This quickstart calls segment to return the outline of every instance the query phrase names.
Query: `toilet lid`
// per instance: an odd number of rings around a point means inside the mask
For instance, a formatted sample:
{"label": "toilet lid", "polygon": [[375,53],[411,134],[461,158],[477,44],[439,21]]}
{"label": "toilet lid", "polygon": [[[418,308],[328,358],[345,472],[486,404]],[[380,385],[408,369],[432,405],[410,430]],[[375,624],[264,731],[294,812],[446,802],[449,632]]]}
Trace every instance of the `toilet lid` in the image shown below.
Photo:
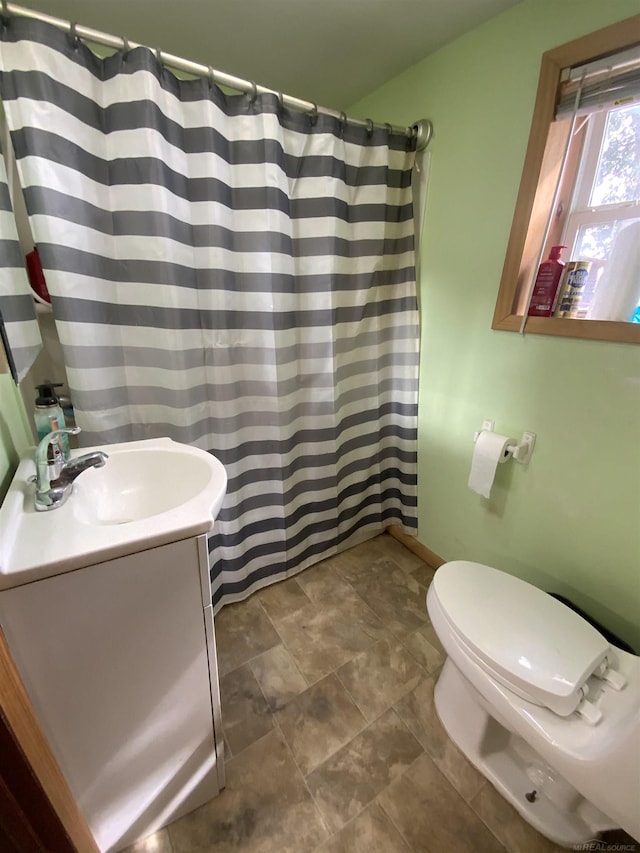
{"label": "toilet lid", "polygon": [[472,657],[493,676],[537,704],[545,705],[561,715],[568,715],[576,708],[583,695],[580,688],[608,654],[609,644],[600,633],[571,609],[536,587],[508,574],[474,562],[456,561],[441,566],[435,574],[433,587],[445,619]]}

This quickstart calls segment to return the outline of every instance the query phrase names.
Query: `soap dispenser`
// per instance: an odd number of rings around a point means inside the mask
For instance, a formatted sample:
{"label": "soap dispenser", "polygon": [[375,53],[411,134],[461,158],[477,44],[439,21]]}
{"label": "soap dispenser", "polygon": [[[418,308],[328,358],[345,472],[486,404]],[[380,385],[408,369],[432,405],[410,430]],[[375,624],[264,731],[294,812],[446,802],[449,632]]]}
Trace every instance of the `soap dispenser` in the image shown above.
{"label": "soap dispenser", "polygon": [[[54,383],[46,379],[42,384],[36,386],[38,393],[35,403],[34,419],[36,427],[38,442],[52,431],[64,429],[66,425],[63,411],[54,389],[63,383]],[[67,435],[58,436],[58,441],[64,458],[68,460],[70,449]]]}

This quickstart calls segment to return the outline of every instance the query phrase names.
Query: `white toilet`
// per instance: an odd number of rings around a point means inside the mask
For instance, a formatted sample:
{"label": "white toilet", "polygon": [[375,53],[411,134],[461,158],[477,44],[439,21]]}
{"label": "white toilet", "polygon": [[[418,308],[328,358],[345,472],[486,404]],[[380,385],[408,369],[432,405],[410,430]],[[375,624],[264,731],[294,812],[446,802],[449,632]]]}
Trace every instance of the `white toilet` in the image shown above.
{"label": "white toilet", "polygon": [[427,593],[427,607],[431,621],[448,655],[435,689],[435,708],[448,734],[467,757],[538,831],[559,845],[570,847],[588,842],[605,830],[620,827],[636,839],[640,839],[640,658],[609,644],[603,635],[570,608],[535,587],[508,574],[476,563],[456,560],[439,568]]}

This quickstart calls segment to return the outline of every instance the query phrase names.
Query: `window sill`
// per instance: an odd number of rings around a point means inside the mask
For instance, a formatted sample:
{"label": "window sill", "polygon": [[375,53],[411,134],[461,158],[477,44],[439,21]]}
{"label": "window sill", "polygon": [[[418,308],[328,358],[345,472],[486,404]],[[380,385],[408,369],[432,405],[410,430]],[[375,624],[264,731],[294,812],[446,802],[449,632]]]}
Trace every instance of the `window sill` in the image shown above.
{"label": "window sill", "polygon": [[[600,320],[582,320],[547,317],[528,317],[524,330],[528,334],[541,334],[545,335],[608,341],[623,343],[640,343],[640,324]],[[492,328],[496,330],[519,332],[522,321],[522,315],[511,314],[499,319],[494,318]]]}

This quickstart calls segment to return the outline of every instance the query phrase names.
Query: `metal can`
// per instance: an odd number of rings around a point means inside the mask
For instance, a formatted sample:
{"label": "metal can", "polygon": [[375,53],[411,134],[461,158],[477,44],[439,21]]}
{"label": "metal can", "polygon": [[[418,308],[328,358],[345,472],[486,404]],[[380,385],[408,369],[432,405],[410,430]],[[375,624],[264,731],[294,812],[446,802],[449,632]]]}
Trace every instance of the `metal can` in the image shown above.
{"label": "metal can", "polygon": [[553,316],[567,318],[578,318],[579,306],[581,298],[588,280],[592,264],[592,261],[571,261],[566,264],[559,290],[559,294]]}

